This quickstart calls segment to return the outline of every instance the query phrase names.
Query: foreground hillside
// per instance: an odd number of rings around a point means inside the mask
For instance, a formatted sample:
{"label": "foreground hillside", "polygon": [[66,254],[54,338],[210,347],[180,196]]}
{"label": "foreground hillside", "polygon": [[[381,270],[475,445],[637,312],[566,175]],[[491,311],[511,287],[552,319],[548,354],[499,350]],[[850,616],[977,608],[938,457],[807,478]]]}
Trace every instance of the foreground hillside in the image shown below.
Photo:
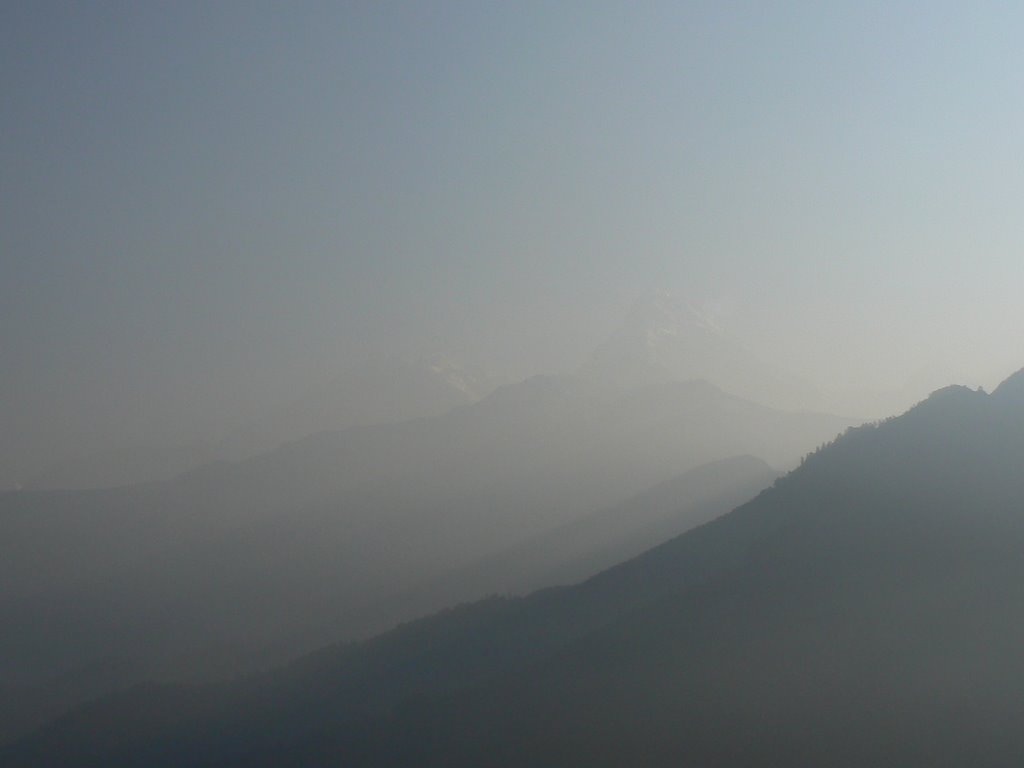
{"label": "foreground hillside", "polygon": [[329,649],[275,675],[217,688],[141,688],[81,710],[6,753],[8,765],[583,765],[1018,765],[1024,757],[1024,698],[1024,471],[1024,371],[990,395],[961,388],[942,390],[898,419],[851,431],[754,499],[733,512],[572,588],[549,590],[521,600],[489,601],[409,625],[368,643]]}

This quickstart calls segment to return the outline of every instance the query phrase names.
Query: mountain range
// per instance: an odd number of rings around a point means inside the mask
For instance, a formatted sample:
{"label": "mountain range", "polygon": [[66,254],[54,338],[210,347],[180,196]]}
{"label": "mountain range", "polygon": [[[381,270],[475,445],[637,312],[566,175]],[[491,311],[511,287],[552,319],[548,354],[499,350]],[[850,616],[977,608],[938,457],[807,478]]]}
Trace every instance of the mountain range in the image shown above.
{"label": "mountain range", "polygon": [[370,766],[713,765],[717,766],[1016,765],[1024,758],[1024,698],[1024,472],[1024,370],[989,394],[959,386],[940,390],[898,418],[850,429],[744,505],[574,586],[547,589],[523,598],[485,600],[400,627],[366,642],[330,647],[275,672],[220,686],[142,686],[78,710],[3,753],[7,765],[239,766],[348,764]]}
{"label": "mountain range", "polygon": [[[397,423],[418,418],[440,416],[456,408],[476,403],[507,383],[483,369],[443,358],[408,360],[370,360],[280,408],[273,409],[227,435],[185,445],[132,445],[68,459],[41,469],[23,483],[26,488],[41,490],[96,489],[168,479],[216,460],[243,460],[274,449],[282,444],[316,433],[353,427]],[[554,381],[565,391],[607,399],[685,382],[702,381],[740,399],[779,410],[849,415],[890,413],[890,403],[904,402],[906,396],[825,392],[753,352],[689,302],[659,291],[637,299],[611,336],[593,350],[577,369],[555,375],[533,377],[534,382]]]}
{"label": "mountain range", "polygon": [[[777,411],[740,400],[702,382],[668,383],[620,394],[583,393],[561,379],[541,377],[501,388],[482,400],[436,417],[319,433],[241,462],[214,462],[168,481],[97,490],[0,493],[0,624],[11,629],[0,638],[0,707],[7,737],[81,700],[143,679],[206,680],[261,669],[335,640],[360,638],[459,601],[546,585],[554,578],[552,553],[571,551],[536,538],[573,522],[605,532],[578,539],[571,556],[603,564],[598,547],[616,553],[616,535],[648,543],[679,530],[659,529],[641,515],[617,530],[584,518],[705,463],[745,455],[761,456],[774,466],[786,466],[851,423],[834,417]],[[720,513],[771,478],[764,465],[739,462],[728,466],[714,494],[694,491],[706,508],[699,511],[680,485],[678,506],[704,515]],[[507,569],[508,551],[519,547],[518,568]],[[472,568],[480,579],[456,578]]]}

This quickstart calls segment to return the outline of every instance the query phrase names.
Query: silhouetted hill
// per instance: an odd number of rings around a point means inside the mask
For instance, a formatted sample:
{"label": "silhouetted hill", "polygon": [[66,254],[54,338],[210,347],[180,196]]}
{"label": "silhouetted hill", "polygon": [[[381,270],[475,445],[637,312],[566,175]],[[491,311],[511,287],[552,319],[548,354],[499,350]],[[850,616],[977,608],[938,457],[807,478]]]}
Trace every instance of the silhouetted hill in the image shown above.
{"label": "silhouetted hill", "polygon": [[364,644],[329,649],[270,677],[216,689],[144,688],[97,704],[55,724],[7,755],[9,765],[425,765],[464,766],[661,765],[1018,765],[1024,757],[1024,698],[1024,438],[1024,410],[1011,381],[991,395],[958,387],[943,389],[899,418],[850,430],[750,503],[575,587],[549,590],[518,600],[487,601],[408,625]]}

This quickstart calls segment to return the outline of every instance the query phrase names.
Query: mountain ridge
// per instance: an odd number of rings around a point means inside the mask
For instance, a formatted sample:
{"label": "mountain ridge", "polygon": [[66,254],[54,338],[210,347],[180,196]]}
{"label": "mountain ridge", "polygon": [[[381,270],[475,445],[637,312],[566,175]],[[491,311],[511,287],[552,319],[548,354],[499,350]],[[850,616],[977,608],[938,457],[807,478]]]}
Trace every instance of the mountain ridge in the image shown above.
{"label": "mountain ridge", "polygon": [[[701,388],[670,384],[622,400],[574,391],[561,383],[541,379],[436,417],[311,435],[244,461],[207,465],[168,481],[95,491],[37,491],[0,494],[0,583],[5,584],[0,620],[13,630],[0,638],[0,689],[17,675],[75,696],[93,696],[139,679],[206,679],[219,668],[232,675],[275,664],[334,640],[364,637],[451,603],[485,596],[484,584],[462,578],[435,593],[430,590],[451,572],[484,561],[521,541],[615,503],[700,464],[744,453],[763,454],[771,463],[784,465],[850,423],[833,417],[782,413]],[[525,554],[522,571],[509,571],[486,586],[501,591],[543,585]],[[18,721],[23,692],[0,698],[1,734]],[[65,691],[63,680],[79,681]]]}
{"label": "mountain ridge", "polygon": [[[219,714],[186,716],[170,690],[156,740],[123,741],[107,754],[148,765],[170,746],[176,757],[218,755],[225,765],[314,764],[340,758],[366,765],[396,765],[415,759],[423,765],[677,765],[681,759],[718,765],[956,765],[973,758],[987,764],[1014,764],[1024,753],[1018,722],[1024,666],[1018,650],[1024,634],[1024,409],[1009,398],[958,387],[938,391],[900,417],[849,429],[744,506],[573,587],[553,588],[519,600],[480,603],[413,623],[365,644],[325,651],[300,665],[306,672],[221,700]],[[9,754],[38,757],[72,754],[93,738],[64,724]],[[160,699],[150,693],[90,709],[90,732],[103,734],[132,701],[151,709]],[[392,691],[393,698],[373,704],[359,692]],[[254,715],[246,695],[266,703],[265,715]]]}

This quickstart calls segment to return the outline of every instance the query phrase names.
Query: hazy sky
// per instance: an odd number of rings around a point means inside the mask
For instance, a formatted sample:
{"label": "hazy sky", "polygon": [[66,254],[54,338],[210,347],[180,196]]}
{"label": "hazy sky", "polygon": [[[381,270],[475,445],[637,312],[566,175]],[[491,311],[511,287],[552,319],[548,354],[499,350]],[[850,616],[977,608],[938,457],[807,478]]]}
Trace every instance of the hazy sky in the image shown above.
{"label": "hazy sky", "polygon": [[925,365],[988,383],[1024,363],[1024,6],[1016,3],[714,3],[52,2],[3,2],[0,37],[0,459],[117,440],[184,439],[232,426],[371,355],[445,354],[476,359],[509,376],[572,368],[611,330],[636,295],[662,287],[711,307],[734,333],[785,365],[821,381],[895,386]]}

